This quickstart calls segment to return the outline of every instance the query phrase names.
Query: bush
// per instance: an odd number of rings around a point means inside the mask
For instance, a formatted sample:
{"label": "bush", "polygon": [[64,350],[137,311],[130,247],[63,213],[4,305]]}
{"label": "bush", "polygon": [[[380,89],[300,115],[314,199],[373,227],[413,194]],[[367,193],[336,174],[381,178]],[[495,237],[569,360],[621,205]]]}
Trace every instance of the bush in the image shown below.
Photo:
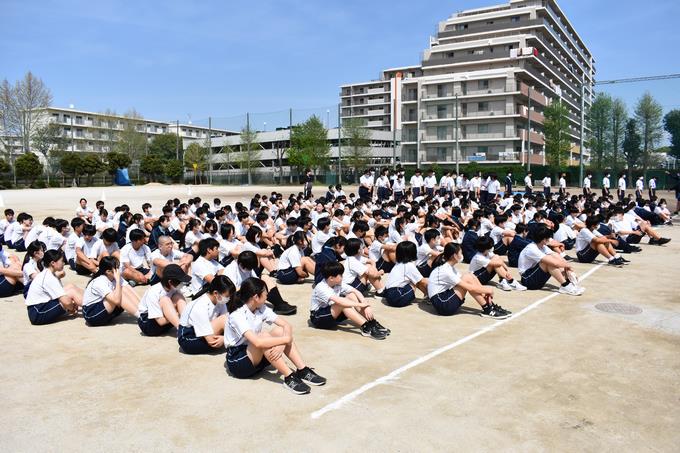
{"label": "bush", "polygon": [[165,176],[170,179],[174,182],[177,182],[183,175],[183,166],[182,161],[173,159],[169,161],[165,164]]}
{"label": "bush", "polygon": [[47,187],[46,181],[42,178],[40,178],[31,184],[31,188],[39,189],[43,189]]}
{"label": "bush", "polygon": [[115,175],[117,169],[122,168],[127,168],[131,163],[131,159],[129,155],[122,153],[113,151],[106,154],[106,156],[108,171],[111,175]]}
{"label": "bush", "polygon": [[163,158],[157,155],[149,154],[141,158],[139,171],[146,176],[152,181],[156,181],[159,176],[164,174],[165,167]]}
{"label": "bush", "polygon": [[15,169],[17,177],[26,179],[29,181],[29,185],[32,185],[35,180],[42,175],[43,169],[43,165],[36,154],[30,152],[19,156],[15,159]]}

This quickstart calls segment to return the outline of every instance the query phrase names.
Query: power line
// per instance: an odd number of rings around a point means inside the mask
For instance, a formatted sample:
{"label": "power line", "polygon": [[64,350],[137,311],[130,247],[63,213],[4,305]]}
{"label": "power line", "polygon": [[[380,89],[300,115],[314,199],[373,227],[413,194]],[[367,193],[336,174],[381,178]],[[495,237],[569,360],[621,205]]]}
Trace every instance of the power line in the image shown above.
{"label": "power line", "polygon": [[623,83],[630,83],[651,81],[660,80],[675,79],[680,78],[680,74],[671,74],[655,76],[651,76],[619,79],[600,81],[595,81],[593,85],[609,85]]}

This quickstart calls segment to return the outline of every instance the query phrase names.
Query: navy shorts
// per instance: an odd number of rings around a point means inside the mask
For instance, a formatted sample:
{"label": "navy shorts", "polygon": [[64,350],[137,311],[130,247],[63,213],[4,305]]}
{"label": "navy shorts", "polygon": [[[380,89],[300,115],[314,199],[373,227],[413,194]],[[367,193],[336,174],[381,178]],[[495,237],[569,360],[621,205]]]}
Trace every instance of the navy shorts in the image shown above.
{"label": "navy shorts", "polygon": [[525,286],[530,290],[538,290],[542,288],[547,282],[550,279],[551,275],[540,268],[540,264],[536,264],[536,265],[529,269],[525,271],[521,278],[521,283]]}
{"label": "navy shorts", "polygon": [[147,336],[159,336],[170,330],[173,325],[169,323],[164,326],[159,325],[155,319],[148,319],[148,313],[141,313],[138,319],[138,324],[143,334]]}
{"label": "navy shorts", "polygon": [[394,307],[405,307],[415,300],[415,293],[413,289],[409,283],[403,287],[397,287],[385,289],[384,296],[386,300],[388,305]]}
{"label": "navy shorts", "polygon": [[92,274],[88,269],[83,266],[79,264],[76,264],[76,268],[75,270],[78,275],[85,276],[89,276]]}
{"label": "navy shorts", "polygon": [[0,296],[1,298],[13,296],[17,292],[17,288],[18,284],[13,285],[6,279],[3,274],[0,278]]}
{"label": "navy shorts", "polygon": [[21,252],[27,251],[26,250],[25,243],[23,238],[17,241],[18,242],[13,243],[13,247],[16,251]]}
{"label": "navy shorts", "polygon": [[356,277],[353,282],[350,283],[350,287],[351,286],[356,289],[363,294],[364,293],[368,290],[368,289],[367,285],[362,282],[359,277]]}
{"label": "navy shorts", "polygon": [[215,350],[208,343],[204,337],[198,337],[196,336],[194,327],[189,327],[180,325],[178,331],[177,340],[183,352],[190,355],[205,354]]}
{"label": "navy shorts", "polygon": [[395,264],[390,262],[386,261],[381,257],[376,263],[376,267],[379,272],[381,270],[388,274],[394,268]]}
{"label": "navy shorts", "polygon": [[458,312],[459,308],[463,305],[464,301],[460,299],[453,289],[449,289],[430,298],[430,302],[440,316],[451,316]]}
{"label": "navy shorts", "polygon": [[348,318],[341,312],[337,318],[333,318],[331,309],[330,305],[320,308],[315,311],[310,311],[310,321],[314,328],[329,330],[335,329],[338,323],[342,322]]}
{"label": "navy shorts", "polygon": [[158,283],[160,283],[161,279],[156,272],[155,272],[149,280],[148,284],[152,286]]}
{"label": "navy shorts", "polygon": [[72,258],[68,260],[68,264],[72,271],[76,271],[76,265],[75,260],[76,259]]}
{"label": "navy shorts", "polygon": [[599,252],[590,247],[588,247],[576,253],[578,261],[582,263],[591,263],[599,256]]}
{"label": "navy shorts", "polygon": [[626,242],[629,244],[638,244],[640,243],[642,238],[644,235],[641,236],[637,235],[631,234],[626,237]]}
{"label": "navy shorts", "polygon": [[227,367],[231,375],[239,379],[243,379],[251,377],[259,373],[266,368],[270,364],[267,359],[263,356],[260,363],[255,366],[247,355],[247,344],[243,344],[239,346],[229,347],[227,350]]}
{"label": "navy shorts", "polygon": [[508,250],[508,247],[501,241],[500,241],[494,245],[494,253],[497,255],[503,256],[507,254]]}
{"label": "navy shorts", "polygon": [[30,288],[30,286],[32,282],[27,283],[29,284],[24,285],[23,292],[24,299],[26,299],[28,292]]}
{"label": "navy shorts", "polygon": [[295,269],[296,268],[290,268],[286,269],[277,271],[277,280],[280,284],[285,285],[290,285],[297,284],[299,277]]}
{"label": "navy shorts", "polygon": [[34,325],[43,325],[52,323],[56,321],[67,313],[57,298],[47,302],[29,306],[27,307],[29,320]]}
{"label": "navy shorts", "polygon": [[114,319],[124,312],[123,307],[115,307],[113,312],[109,313],[106,309],[103,302],[102,301],[82,307],[83,315],[87,325],[94,327],[107,325]]}
{"label": "navy shorts", "polygon": [[417,266],[417,268],[421,275],[425,278],[429,278],[430,274],[431,276],[432,269],[429,264],[426,261],[424,264]]}
{"label": "navy shorts", "polygon": [[479,269],[473,273],[479,280],[482,285],[486,285],[487,284],[496,276],[496,272],[495,271],[489,272],[487,268],[483,267],[484,268]]}

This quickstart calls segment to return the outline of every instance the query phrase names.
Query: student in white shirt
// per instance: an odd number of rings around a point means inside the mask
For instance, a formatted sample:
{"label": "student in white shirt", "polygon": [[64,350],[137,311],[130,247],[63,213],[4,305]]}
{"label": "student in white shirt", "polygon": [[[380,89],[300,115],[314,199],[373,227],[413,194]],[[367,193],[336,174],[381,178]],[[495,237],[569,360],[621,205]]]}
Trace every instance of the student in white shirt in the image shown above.
{"label": "student in white shirt", "polygon": [[170,264],[164,268],[161,282],[148,288],[141,299],[138,308],[139,312],[138,325],[144,335],[153,337],[162,335],[173,327],[178,328],[180,317],[186,307],[187,303],[181,291],[183,287],[191,281],[191,277],[186,274],[177,264]]}
{"label": "student in white shirt", "polygon": [[105,326],[125,311],[137,318],[140,298],[129,285],[122,285],[119,260],[112,256],[107,256],[100,259],[99,268],[85,288],[83,296],[83,316],[88,326]]}
{"label": "student in white shirt", "polygon": [[224,347],[224,328],[227,322],[227,304],[234,295],[236,291],[234,284],[225,275],[217,275],[186,307],[181,314],[177,338],[180,348],[184,353],[193,355],[210,353]]}
{"label": "student in white shirt", "polygon": [[64,261],[62,253],[56,250],[45,251],[43,262],[44,270],[34,277],[26,297],[25,303],[27,307],[29,320],[34,325],[42,325],[52,323],[67,314],[75,315],[82,304],[83,290],[71,284],[63,285],[57,275],[62,275],[64,268]]}
{"label": "student in white shirt", "polygon": [[343,282],[344,266],[338,262],[328,263],[322,270],[323,278],[315,287],[312,294],[310,305],[310,323],[317,329],[335,329],[338,323],[348,319],[360,329],[361,334],[378,340],[383,340],[390,334],[390,330],[381,325],[375,318],[371,306],[358,290]]}
{"label": "student in white shirt", "polygon": [[575,246],[577,254],[578,261],[582,263],[592,263],[600,254],[607,258],[609,264],[613,266],[620,267],[629,262],[622,257],[615,251],[613,246],[618,244],[618,239],[609,239],[603,236],[597,230],[600,223],[600,216],[591,216],[586,219],[585,227],[580,230],[576,238]]}
{"label": "student in white shirt", "polygon": [[526,195],[530,195],[532,193],[533,189],[532,173],[528,172],[524,179],[525,187],[525,193]]}
{"label": "student in white shirt", "polygon": [[10,297],[18,293],[22,288],[22,280],[24,276],[22,269],[22,264],[18,257],[14,255],[6,255],[0,244],[0,298]]}
{"label": "student in white shirt", "polygon": [[513,278],[508,267],[502,258],[493,253],[494,244],[492,239],[487,236],[481,236],[476,240],[475,247],[476,253],[471,260],[469,270],[479,281],[483,285],[490,283],[494,276],[498,275],[500,283],[499,286],[502,290],[507,291],[515,290],[524,292],[526,288]]}
{"label": "student in white shirt", "polygon": [[648,191],[649,199],[652,200],[656,197],[656,190],[657,186],[656,177],[653,177],[649,179],[648,184]]}
{"label": "student in white shirt", "polygon": [[542,289],[552,276],[560,285],[559,292],[566,295],[580,296],[585,290],[577,285],[578,280],[571,265],[557,253],[553,252],[547,245],[548,241],[552,238],[552,231],[545,225],[539,225],[533,233],[533,242],[526,246],[520,254],[518,262],[518,269],[521,276],[521,284],[531,290]]}
{"label": "student in white shirt", "polygon": [[307,240],[303,231],[298,231],[293,234],[291,241],[292,245],[285,250],[278,260],[278,269],[276,274],[278,283],[285,285],[289,285],[303,283],[304,279],[315,273],[315,262],[309,257],[303,255],[307,244]]}
{"label": "student in white shirt", "polygon": [[416,266],[418,270],[423,277],[429,277],[432,269],[432,263],[441,252],[441,235],[440,231],[434,228],[429,228],[423,235],[423,240],[421,245],[417,249],[417,255]]}
{"label": "student in white shirt", "polygon": [[[224,330],[224,337],[227,348],[227,368],[232,376],[243,379],[256,375],[271,363],[284,378],[284,387],[296,394],[305,394],[310,392],[310,385],[324,385],[327,381],[306,365],[293,338],[292,329],[289,323],[274,313],[265,303],[267,299],[267,286],[264,281],[256,278],[249,278],[243,282],[240,289],[228,303],[229,315]],[[298,370],[292,371],[286,362],[287,357]],[[263,331],[264,323],[274,326],[270,331]]]}
{"label": "student in white shirt", "polygon": [[607,198],[609,197],[610,193],[611,183],[610,178],[611,176],[609,172],[607,172],[604,177],[602,181],[602,197],[606,199]]}
{"label": "student in white shirt", "polygon": [[625,172],[622,172],[618,180],[617,189],[618,187],[617,192],[618,198],[620,202],[624,202],[626,195],[625,196],[626,186],[626,176]]}
{"label": "student in white shirt", "polygon": [[427,196],[431,198],[434,197],[434,193],[437,183],[436,176],[433,170],[428,170],[428,176],[424,178],[424,182],[425,192]]}
{"label": "student in white shirt", "polygon": [[207,238],[200,241],[198,248],[200,256],[191,264],[191,294],[198,294],[205,285],[210,283],[217,275],[223,275],[225,269],[217,260],[219,257],[219,242],[212,238]]}
{"label": "student in white shirt", "polygon": [[583,184],[583,194],[586,198],[587,197],[591,194],[591,186],[592,174],[588,173],[584,179]]}
{"label": "student in white shirt", "polygon": [[562,173],[560,176],[558,184],[559,191],[559,195],[562,196],[566,196],[566,186],[567,188],[566,181],[566,173]]}
{"label": "student in white shirt", "polygon": [[193,260],[193,256],[182,252],[174,248],[175,243],[170,236],[160,236],[157,242],[158,248],[151,253],[151,268],[152,276],[149,282],[150,286],[160,282],[163,270],[166,266],[173,263],[179,265],[185,273],[189,273]]}
{"label": "student in white shirt", "polygon": [[554,240],[563,244],[566,251],[567,250],[572,250],[575,244],[576,234],[575,230],[567,225],[565,221],[565,216],[562,214],[557,214],[555,220],[558,225],[558,228],[553,237]]}
{"label": "student in white shirt", "polygon": [[0,245],[7,243],[10,239],[11,233],[13,229],[12,225],[16,222],[14,218],[15,212],[9,208],[4,210],[5,217],[0,222]]}
{"label": "student in white shirt", "polygon": [[151,252],[149,247],[145,244],[146,236],[142,230],[133,230],[130,234],[130,238],[131,242],[123,247],[120,252],[121,276],[133,286],[148,284],[153,275],[151,271]]}
{"label": "student in white shirt", "polygon": [[[46,250],[44,243],[36,240],[28,244],[27,250],[22,264],[23,284],[23,295],[26,297],[32,281],[43,269],[42,261]],[[63,278],[65,274],[62,272],[57,274],[57,278]]]}
{"label": "student in white shirt", "polygon": [[460,244],[450,243],[444,247],[443,253],[434,261],[432,272],[428,280],[427,291],[429,299],[437,313],[442,316],[451,316],[457,313],[464,302],[466,294],[470,294],[473,299],[479,304],[482,309],[481,316],[497,319],[504,319],[511,316],[511,312],[493,303],[493,288],[482,285],[474,275],[468,273],[463,275],[459,274],[455,268],[456,264],[462,262],[462,254]]}
{"label": "student in white shirt", "polygon": [[327,240],[331,238],[333,235],[331,231],[331,219],[327,217],[321,217],[317,222],[317,231],[314,235],[311,242],[312,255],[315,255],[320,252]]}
{"label": "student in white shirt", "polygon": [[396,264],[388,276],[385,286],[384,296],[388,305],[395,307],[405,307],[415,300],[415,293],[414,288],[419,288],[425,295],[427,290],[427,278],[423,278],[417,269],[415,262],[417,259],[417,247],[412,241],[403,241],[398,244],[396,250]]}
{"label": "student in white shirt", "polygon": [[411,177],[410,182],[411,192],[413,199],[418,198],[421,194],[422,189],[424,182],[421,171],[419,169],[415,169],[415,174]]}
{"label": "student in white shirt", "polygon": [[94,254],[94,247],[97,242],[101,240],[96,237],[96,229],[93,225],[85,224],[82,229],[82,236],[77,241],[75,246],[76,258],[75,256],[76,272],[80,275],[90,275],[98,270],[98,255]]}
{"label": "student in white shirt", "polygon": [[345,253],[347,257],[342,282],[356,289],[363,294],[369,289],[369,284],[375,288],[377,297],[382,297],[384,286],[381,280],[382,275],[384,275],[384,271],[378,271],[372,262],[367,262],[361,253],[363,245],[362,241],[356,238],[352,238],[346,241],[345,249]]}
{"label": "student in white shirt", "polygon": [[368,254],[369,257],[375,264],[376,269],[385,273],[389,273],[392,269],[396,260],[396,250],[397,244],[389,242],[389,229],[381,224],[374,229],[374,240],[369,247]]}
{"label": "student in white shirt", "polygon": [[644,191],[644,178],[645,177],[641,176],[637,179],[636,183],[635,188],[636,186],[635,192],[635,196],[637,200],[638,200],[642,199],[642,195]]}
{"label": "student in white shirt", "polygon": [[93,209],[87,206],[87,200],[84,198],[80,198],[79,206],[76,210],[76,216],[86,221],[91,223],[93,219],[93,215],[94,211]]}
{"label": "student in white shirt", "polygon": [[551,177],[547,174],[542,180],[543,192],[544,196],[546,199],[550,199],[551,193]]}

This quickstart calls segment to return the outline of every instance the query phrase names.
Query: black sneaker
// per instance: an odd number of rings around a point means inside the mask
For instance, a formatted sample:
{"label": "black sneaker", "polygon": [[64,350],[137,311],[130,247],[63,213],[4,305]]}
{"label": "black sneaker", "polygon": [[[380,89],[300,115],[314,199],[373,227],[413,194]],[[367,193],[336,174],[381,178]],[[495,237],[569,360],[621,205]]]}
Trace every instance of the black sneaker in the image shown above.
{"label": "black sneaker", "polygon": [[296,373],[291,373],[290,375],[284,378],[283,384],[287,389],[296,394],[300,395],[309,393],[311,389],[309,386],[300,380]]}
{"label": "black sneaker", "polygon": [[657,239],[651,238],[650,237],[648,244],[649,245],[660,245],[659,241],[655,240]]}
{"label": "black sneaker", "polygon": [[660,238],[658,241],[658,245],[663,245],[668,243],[672,240],[669,238]]}
{"label": "black sneaker", "polygon": [[304,382],[308,384],[317,386],[321,386],[325,384],[327,380],[316,373],[310,367],[306,367],[301,369],[296,372],[298,378]]}
{"label": "black sneaker", "polygon": [[379,331],[383,333],[388,336],[391,334],[391,330],[381,325],[378,321],[374,319],[375,320],[371,321],[373,324],[377,329]]}
{"label": "black sneaker", "polygon": [[618,258],[615,258],[608,261],[608,265],[616,267],[621,267],[623,266],[623,262]]}
{"label": "black sneaker", "polygon": [[631,246],[630,249],[631,252],[634,253],[639,253],[643,250],[640,247],[636,246]]}
{"label": "black sneaker", "polygon": [[367,321],[361,328],[361,333],[363,336],[370,337],[377,340],[383,340],[386,338],[386,334],[382,332],[372,323]]}
{"label": "black sneaker", "polygon": [[623,264],[627,264],[626,265],[631,263],[631,261],[626,259],[622,257],[619,257],[619,259]]}
{"label": "black sneaker", "polygon": [[512,314],[511,312],[504,309],[498,305],[492,303],[488,303],[488,304],[484,306],[481,315],[482,317],[498,319],[504,319],[509,318]]}
{"label": "black sneaker", "polygon": [[273,310],[276,314],[283,315],[292,315],[296,314],[297,310],[296,306],[291,305],[284,301],[284,302],[281,303],[275,306]]}

